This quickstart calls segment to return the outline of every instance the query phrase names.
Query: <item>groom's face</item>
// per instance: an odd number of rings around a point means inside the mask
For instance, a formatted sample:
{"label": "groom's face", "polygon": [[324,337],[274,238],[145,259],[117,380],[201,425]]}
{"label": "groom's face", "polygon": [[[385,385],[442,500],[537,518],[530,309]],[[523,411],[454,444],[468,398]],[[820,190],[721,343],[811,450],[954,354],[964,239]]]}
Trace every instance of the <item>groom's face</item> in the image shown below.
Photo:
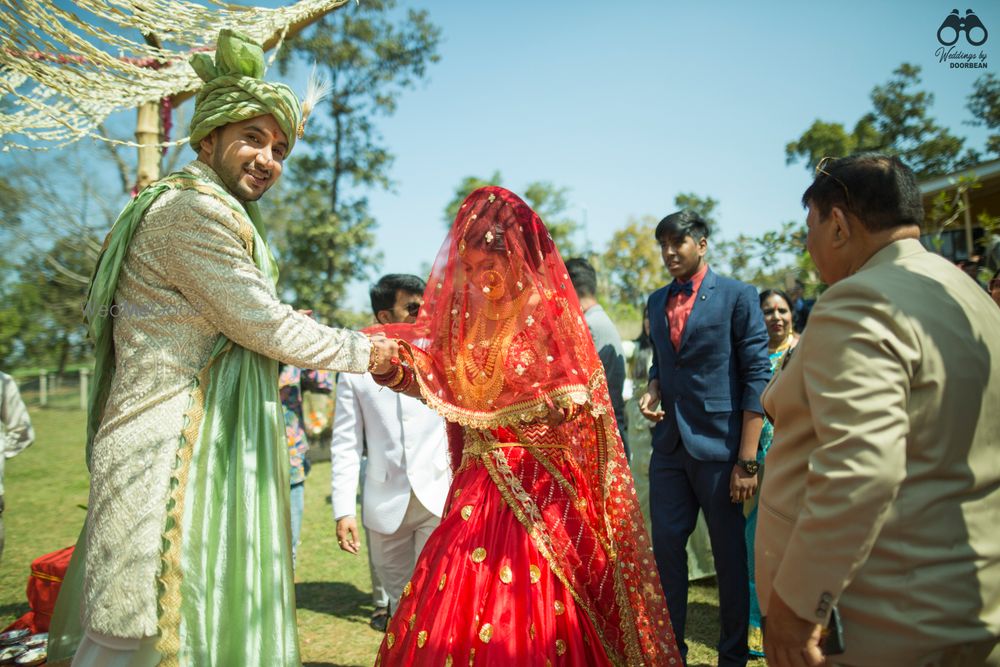
{"label": "groom's face", "polygon": [[199,158],[210,165],[230,192],[242,202],[257,201],[278,179],[282,171],[283,162],[288,151],[288,141],[274,117],[269,114],[219,127],[202,141]]}

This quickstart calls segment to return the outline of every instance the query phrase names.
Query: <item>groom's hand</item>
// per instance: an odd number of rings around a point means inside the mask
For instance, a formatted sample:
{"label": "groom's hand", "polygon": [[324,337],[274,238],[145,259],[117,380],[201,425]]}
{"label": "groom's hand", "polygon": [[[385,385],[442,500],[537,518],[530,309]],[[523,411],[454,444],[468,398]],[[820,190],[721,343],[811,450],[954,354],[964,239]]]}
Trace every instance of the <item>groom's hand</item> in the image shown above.
{"label": "groom's hand", "polygon": [[371,369],[374,374],[384,374],[389,372],[392,368],[391,360],[398,357],[399,351],[399,347],[396,340],[387,338],[380,334],[376,334],[369,337],[372,347],[372,354],[376,361],[375,366]]}

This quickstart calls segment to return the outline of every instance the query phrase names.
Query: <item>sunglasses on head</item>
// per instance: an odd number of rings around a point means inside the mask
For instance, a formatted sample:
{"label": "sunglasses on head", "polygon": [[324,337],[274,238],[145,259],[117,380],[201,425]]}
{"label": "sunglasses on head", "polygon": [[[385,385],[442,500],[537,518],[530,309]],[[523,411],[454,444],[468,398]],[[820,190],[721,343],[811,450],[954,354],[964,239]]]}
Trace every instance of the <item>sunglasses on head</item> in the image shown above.
{"label": "sunglasses on head", "polygon": [[848,209],[852,208],[850,193],[845,183],[840,179],[832,174],[825,168],[829,163],[838,158],[828,157],[823,157],[816,165],[814,174],[817,176],[821,174],[832,179],[843,188]]}

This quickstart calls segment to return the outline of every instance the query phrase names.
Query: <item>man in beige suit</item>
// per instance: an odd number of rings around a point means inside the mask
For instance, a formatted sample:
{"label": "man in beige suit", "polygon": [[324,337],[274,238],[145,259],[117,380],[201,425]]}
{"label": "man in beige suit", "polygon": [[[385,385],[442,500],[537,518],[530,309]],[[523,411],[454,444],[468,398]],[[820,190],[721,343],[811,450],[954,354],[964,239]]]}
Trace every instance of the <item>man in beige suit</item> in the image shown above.
{"label": "man in beige suit", "polygon": [[[762,405],[774,423],[774,441],[767,460],[756,539],[757,586],[765,619],[765,652],[770,666],[827,664],[888,667],[1000,665],[1000,313],[986,293],[946,260],[925,250],[918,240],[923,213],[914,173],[896,158],[868,154],[819,163],[815,180],[802,197],[809,213],[807,246],[828,289],[815,306],[801,341],[765,392]],[[843,653],[824,655],[831,647],[826,630],[836,609],[842,622]]]}

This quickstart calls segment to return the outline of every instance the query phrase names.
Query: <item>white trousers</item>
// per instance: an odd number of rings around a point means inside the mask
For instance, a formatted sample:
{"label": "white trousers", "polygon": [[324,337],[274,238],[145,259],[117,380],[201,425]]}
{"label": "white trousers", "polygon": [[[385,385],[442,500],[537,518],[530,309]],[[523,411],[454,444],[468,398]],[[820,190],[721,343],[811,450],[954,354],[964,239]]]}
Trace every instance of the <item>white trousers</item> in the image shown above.
{"label": "white trousers", "polygon": [[71,667],[154,667],[160,663],[160,654],[155,648],[158,637],[145,637],[141,639],[120,638],[94,633],[87,631],[82,639],[72,660]]}
{"label": "white trousers", "polygon": [[368,531],[371,559],[376,573],[388,594],[391,612],[396,609],[404,587],[412,575],[416,560],[431,533],[440,524],[440,518],[427,510],[411,490],[409,503],[400,527],[392,534],[381,533],[373,530]]}

